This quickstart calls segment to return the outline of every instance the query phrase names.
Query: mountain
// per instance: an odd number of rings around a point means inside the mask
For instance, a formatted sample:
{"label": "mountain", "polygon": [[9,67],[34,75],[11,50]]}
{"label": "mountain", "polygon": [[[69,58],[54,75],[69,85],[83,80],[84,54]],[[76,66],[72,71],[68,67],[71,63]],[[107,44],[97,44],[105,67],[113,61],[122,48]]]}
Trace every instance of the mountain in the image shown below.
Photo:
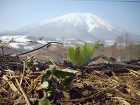
{"label": "mountain", "polygon": [[41,36],[47,39],[51,39],[62,38],[68,39],[73,38],[85,41],[92,41],[94,42],[100,39],[101,40],[113,40],[115,41],[117,37],[125,33],[127,33],[131,36],[134,36],[130,38],[135,42],[139,42],[140,40],[140,35],[137,35],[124,30],[113,25],[107,21],[97,16],[90,13],[74,13],[70,14],[64,15],[63,16],[55,18],[50,20],[46,20],[42,22],[37,24],[33,24],[26,27],[21,28],[17,30],[10,32],[12,33],[8,32],[10,34],[16,33],[14,34],[26,34],[35,36],[39,37]]}

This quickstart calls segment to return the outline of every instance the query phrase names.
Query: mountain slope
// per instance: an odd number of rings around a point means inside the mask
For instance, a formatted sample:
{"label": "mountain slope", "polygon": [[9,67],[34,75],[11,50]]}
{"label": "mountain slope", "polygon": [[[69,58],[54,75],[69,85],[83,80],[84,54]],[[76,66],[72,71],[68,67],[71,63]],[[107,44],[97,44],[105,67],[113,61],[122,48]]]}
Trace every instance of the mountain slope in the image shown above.
{"label": "mountain slope", "polygon": [[134,35],[136,37],[131,37],[133,41],[140,41],[140,35],[133,34],[126,31],[113,25],[107,21],[99,17],[89,13],[74,13],[70,14],[64,15],[63,16],[55,18],[50,20],[46,20],[40,23],[36,24],[30,25],[26,27],[21,28],[13,32],[17,33],[28,34],[38,36],[42,36],[45,38],[66,38],[66,39],[70,38],[74,38],[79,39],[85,41],[95,41],[104,39],[105,40],[113,40],[115,41],[118,36],[125,33],[129,33],[130,36]]}

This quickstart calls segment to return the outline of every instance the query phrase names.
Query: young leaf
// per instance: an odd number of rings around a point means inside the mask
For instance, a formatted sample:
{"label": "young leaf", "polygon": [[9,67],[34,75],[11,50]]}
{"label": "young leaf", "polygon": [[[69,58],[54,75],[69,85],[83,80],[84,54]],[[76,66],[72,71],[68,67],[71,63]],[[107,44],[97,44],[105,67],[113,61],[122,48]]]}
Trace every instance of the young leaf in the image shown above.
{"label": "young leaf", "polygon": [[40,100],[38,104],[39,105],[51,105],[49,100],[45,98],[44,98]]}
{"label": "young leaf", "polygon": [[68,76],[62,81],[62,85],[65,86],[69,84],[70,84],[74,77],[72,76]]}
{"label": "young leaf", "polygon": [[54,91],[47,91],[47,97],[51,97],[54,93]]}
{"label": "young leaf", "polygon": [[67,90],[68,88],[69,90],[72,89],[73,85],[74,84],[70,83],[65,86]]}
{"label": "young leaf", "polygon": [[72,63],[73,61],[74,63],[74,48],[72,47],[68,47],[67,50],[68,51],[68,55],[71,55],[69,56]]}
{"label": "young leaf", "polygon": [[98,46],[99,41],[95,43],[93,48],[91,52],[92,52],[92,54],[95,52]]}
{"label": "young leaf", "polygon": [[48,68],[46,71],[46,76],[48,77],[52,74],[50,70]]}
{"label": "young leaf", "polygon": [[41,85],[42,88],[48,89],[49,87],[49,83],[46,81],[44,81]]}
{"label": "young leaf", "polygon": [[65,71],[59,70],[54,70],[54,75],[58,78],[66,78],[66,76],[74,76],[76,74]]}
{"label": "young leaf", "polygon": [[82,73],[80,72],[79,71],[66,68],[67,69],[55,70],[54,71],[54,75],[58,78],[62,78],[62,79],[67,77],[68,76],[74,76],[76,74]]}
{"label": "young leaf", "polygon": [[91,49],[89,49],[89,45],[91,45],[89,43],[85,43],[83,47],[83,53],[84,57],[82,58],[86,59],[83,61],[89,60],[91,57]]}
{"label": "young leaf", "polygon": [[43,78],[43,80],[46,80],[47,81],[52,74],[52,72],[48,69],[47,68],[46,73]]}
{"label": "young leaf", "polygon": [[79,71],[66,68],[67,69],[61,69],[61,71],[71,73],[75,74],[80,72]]}

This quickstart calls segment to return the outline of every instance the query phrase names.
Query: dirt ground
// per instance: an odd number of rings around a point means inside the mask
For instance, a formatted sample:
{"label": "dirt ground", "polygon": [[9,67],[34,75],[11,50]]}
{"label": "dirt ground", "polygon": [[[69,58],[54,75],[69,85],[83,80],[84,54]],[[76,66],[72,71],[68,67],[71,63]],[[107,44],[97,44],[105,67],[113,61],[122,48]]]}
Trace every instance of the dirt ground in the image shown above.
{"label": "dirt ground", "polygon": [[[137,65],[137,67],[133,67],[116,64],[106,63],[101,63],[93,64],[89,66],[74,66],[72,65],[68,62],[64,62],[62,63],[57,65],[57,67],[61,69],[68,68],[79,71],[81,73],[77,75],[76,75],[72,81],[73,85],[73,88],[69,91],[52,88],[53,92],[54,90],[54,95],[50,97],[48,97],[49,102],[50,100],[51,105],[140,105],[140,65],[139,63],[131,64],[132,65]],[[49,68],[49,65],[53,65],[53,63],[49,62],[44,65],[41,70],[35,70],[27,67],[26,61],[27,57],[28,56],[22,57],[16,57],[10,56],[0,55],[0,105],[38,105],[39,100],[43,97],[44,97],[44,92],[48,91],[46,90],[40,90],[36,89],[41,85],[42,78],[44,71],[42,70]]]}

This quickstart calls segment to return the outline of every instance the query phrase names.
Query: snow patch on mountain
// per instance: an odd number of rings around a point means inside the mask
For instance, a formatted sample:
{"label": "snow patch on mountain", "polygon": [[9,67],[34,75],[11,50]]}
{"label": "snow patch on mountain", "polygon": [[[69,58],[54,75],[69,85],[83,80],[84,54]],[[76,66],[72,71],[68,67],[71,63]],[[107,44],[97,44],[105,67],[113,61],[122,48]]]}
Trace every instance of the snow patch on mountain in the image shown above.
{"label": "snow patch on mountain", "polygon": [[88,31],[89,32],[90,32],[94,29],[96,28],[100,28],[109,29],[107,30],[112,31],[112,29],[113,29],[117,30],[122,31],[122,30],[114,26],[107,21],[97,16],[90,13],[74,13],[70,14],[67,14],[60,17],[55,18],[50,20],[46,20],[40,23],[42,25],[48,24],[50,23],[54,23],[54,24],[50,26],[52,27],[66,27],[73,26],[81,28],[81,27]]}

